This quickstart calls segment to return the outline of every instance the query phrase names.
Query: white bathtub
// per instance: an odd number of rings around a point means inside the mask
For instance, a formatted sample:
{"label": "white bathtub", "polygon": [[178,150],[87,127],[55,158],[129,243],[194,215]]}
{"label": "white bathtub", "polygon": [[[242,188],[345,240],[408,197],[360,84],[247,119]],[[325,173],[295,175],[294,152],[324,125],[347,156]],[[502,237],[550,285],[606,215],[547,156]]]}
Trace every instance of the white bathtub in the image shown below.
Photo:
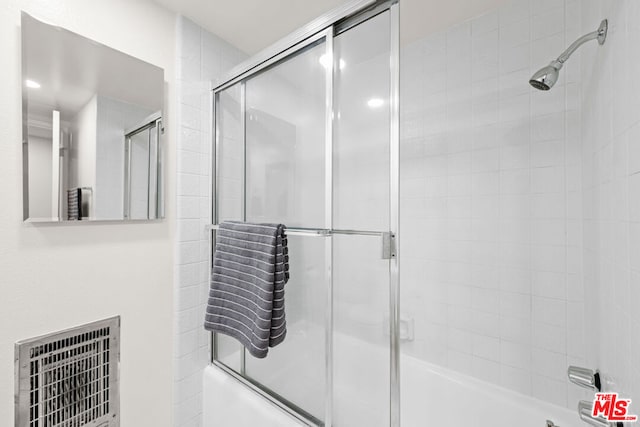
{"label": "white bathtub", "polygon": [[285,412],[243,385],[217,367],[211,365],[205,368],[203,394],[203,427],[252,427],[256,426],[267,427],[298,427],[302,425]]}
{"label": "white bathtub", "polygon": [[[545,427],[547,418],[560,427],[577,427],[582,425],[577,417],[577,411],[571,411],[452,371],[403,354],[401,358],[401,403],[402,427]],[[265,427],[296,427],[301,425],[297,420],[244,386],[215,366],[210,366],[205,370],[203,398],[204,427],[252,427],[258,425]],[[367,347],[366,358],[361,357],[366,343],[336,336],[340,347],[350,342],[354,351],[341,353],[353,356],[353,378],[344,378],[343,384],[337,377],[334,386],[342,400],[339,404],[353,406],[353,411],[334,424],[340,427],[365,427],[382,426],[388,416],[387,407],[380,408],[380,402],[384,402],[388,392],[379,378],[365,378],[361,375],[363,364],[380,362],[380,358],[388,358],[381,353]],[[362,401],[362,395],[370,396],[372,402]]]}
{"label": "white bathtub", "polygon": [[458,427],[546,427],[546,420],[551,420],[559,427],[575,427],[582,426],[575,411],[547,403],[474,378],[463,375],[409,356],[402,356],[401,361],[401,410],[403,427],[445,426]]}

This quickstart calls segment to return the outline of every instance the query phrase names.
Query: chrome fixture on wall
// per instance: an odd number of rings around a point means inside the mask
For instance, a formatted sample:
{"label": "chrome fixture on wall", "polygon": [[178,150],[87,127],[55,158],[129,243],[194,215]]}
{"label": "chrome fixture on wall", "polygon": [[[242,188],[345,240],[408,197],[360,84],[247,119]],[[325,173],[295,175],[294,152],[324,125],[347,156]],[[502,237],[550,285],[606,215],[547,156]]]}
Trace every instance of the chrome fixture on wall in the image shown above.
{"label": "chrome fixture on wall", "polygon": [[601,391],[601,380],[599,372],[586,368],[575,366],[568,366],[567,373],[569,381],[581,387],[593,390]]}
{"label": "chrome fixture on wall", "polygon": [[592,415],[592,408],[593,404],[589,401],[581,400],[578,404],[578,411],[580,419],[589,425],[596,427],[623,427],[623,422],[610,422],[602,417]]}
{"label": "chrome fixture on wall", "polygon": [[534,88],[545,91],[551,89],[557,81],[559,76],[559,72],[562,68],[564,64],[575,51],[583,44],[594,39],[598,40],[599,45],[603,45],[606,39],[608,27],[608,20],[604,19],[597,30],[581,37],[572,44],[556,59],[546,66],[534,73],[529,82]]}

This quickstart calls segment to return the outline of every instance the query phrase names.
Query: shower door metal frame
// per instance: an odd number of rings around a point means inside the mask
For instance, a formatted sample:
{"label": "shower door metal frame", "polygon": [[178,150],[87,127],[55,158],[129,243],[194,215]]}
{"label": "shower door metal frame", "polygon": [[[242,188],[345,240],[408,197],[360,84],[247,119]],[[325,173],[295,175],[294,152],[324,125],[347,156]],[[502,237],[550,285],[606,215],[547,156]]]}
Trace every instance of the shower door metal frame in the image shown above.
{"label": "shower door metal frame", "polygon": [[124,138],[124,157],[125,161],[124,172],[123,218],[126,220],[131,220],[131,202],[132,150],[132,137],[148,130],[148,139],[147,143],[149,156],[148,162],[147,185],[147,219],[155,219],[164,217],[163,207],[164,205],[163,195],[161,194],[162,182],[162,157],[161,136],[163,128],[162,123],[162,113],[159,111],[152,114],[147,117],[137,125],[125,131]]}
{"label": "shower door metal frame", "polygon": [[[324,237],[336,234],[361,235],[379,235],[384,247],[388,249],[389,273],[390,382],[389,427],[400,427],[400,360],[399,319],[399,175],[400,125],[399,108],[400,62],[400,32],[399,0],[355,0],[320,17],[231,70],[227,77],[211,89],[213,147],[210,159],[210,193],[212,197],[212,224],[209,228],[209,271],[212,263],[215,230],[219,221],[218,208],[219,183],[216,176],[219,169],[219,135],[218,130],[219,92],[240,83],[241,125],[242,131],[244,167],[242,182],[242,217],[246,221],[246,80],[323,39],[328,57],[333,58],[333,40],[335,36],[381,13],[389,11],[390,23],[390,77],[389,194],[389,232],[358,230],[333,230],[333,110],[335,61],[332,68],[327,67],[326,77],[325,168],[325,229],[292,229],[289,234]],[[333,423],[333,282],[331,266],[333,238],[325,246],[325,253],[330,265],[326,272],[327,286],[326,338],[325,421],[321,421],[261,384],[245,375],[245,351],[241,352],[240,373],[218,360],[217,333],[211,333],[211,363],[265,398],[298,420],[308,425],[331,427]]]}

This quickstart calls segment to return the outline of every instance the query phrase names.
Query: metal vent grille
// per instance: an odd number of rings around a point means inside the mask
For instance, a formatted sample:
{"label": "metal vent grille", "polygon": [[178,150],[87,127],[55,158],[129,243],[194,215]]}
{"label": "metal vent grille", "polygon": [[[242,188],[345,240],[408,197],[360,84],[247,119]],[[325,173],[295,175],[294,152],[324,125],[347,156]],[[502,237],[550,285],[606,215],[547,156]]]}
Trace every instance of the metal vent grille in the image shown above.
{"label": "metal vent grille", "polygon": [[53,334],[18,342],[16,346],[16,427],[78,427],[82,426],[115,427],[119,426],[119,401],[118,378],[120,318],[115,317]]}

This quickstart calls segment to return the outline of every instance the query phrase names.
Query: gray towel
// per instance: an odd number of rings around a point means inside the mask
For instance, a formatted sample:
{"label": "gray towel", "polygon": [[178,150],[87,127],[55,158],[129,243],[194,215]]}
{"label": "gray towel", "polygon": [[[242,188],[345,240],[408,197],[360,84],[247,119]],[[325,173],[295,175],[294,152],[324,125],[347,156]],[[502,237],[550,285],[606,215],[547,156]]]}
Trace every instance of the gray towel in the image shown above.
{"label": "gray towel", "polygon": [[286,335],[286,327],[284,305],[284,287],[289,277],[288,250],[284,224],[254,224],[226,221],[220,224],[217,234],[211,281],[205,320],[205,329],[229,335],[240,341],[254,357],[265,358],[269,347],[273,347],[282,342]]}
{"label": "gray towel", "polygon": [[81,201],[82,193],[80,188],[76,188],[67,190],[67,220],[81,220]]}

